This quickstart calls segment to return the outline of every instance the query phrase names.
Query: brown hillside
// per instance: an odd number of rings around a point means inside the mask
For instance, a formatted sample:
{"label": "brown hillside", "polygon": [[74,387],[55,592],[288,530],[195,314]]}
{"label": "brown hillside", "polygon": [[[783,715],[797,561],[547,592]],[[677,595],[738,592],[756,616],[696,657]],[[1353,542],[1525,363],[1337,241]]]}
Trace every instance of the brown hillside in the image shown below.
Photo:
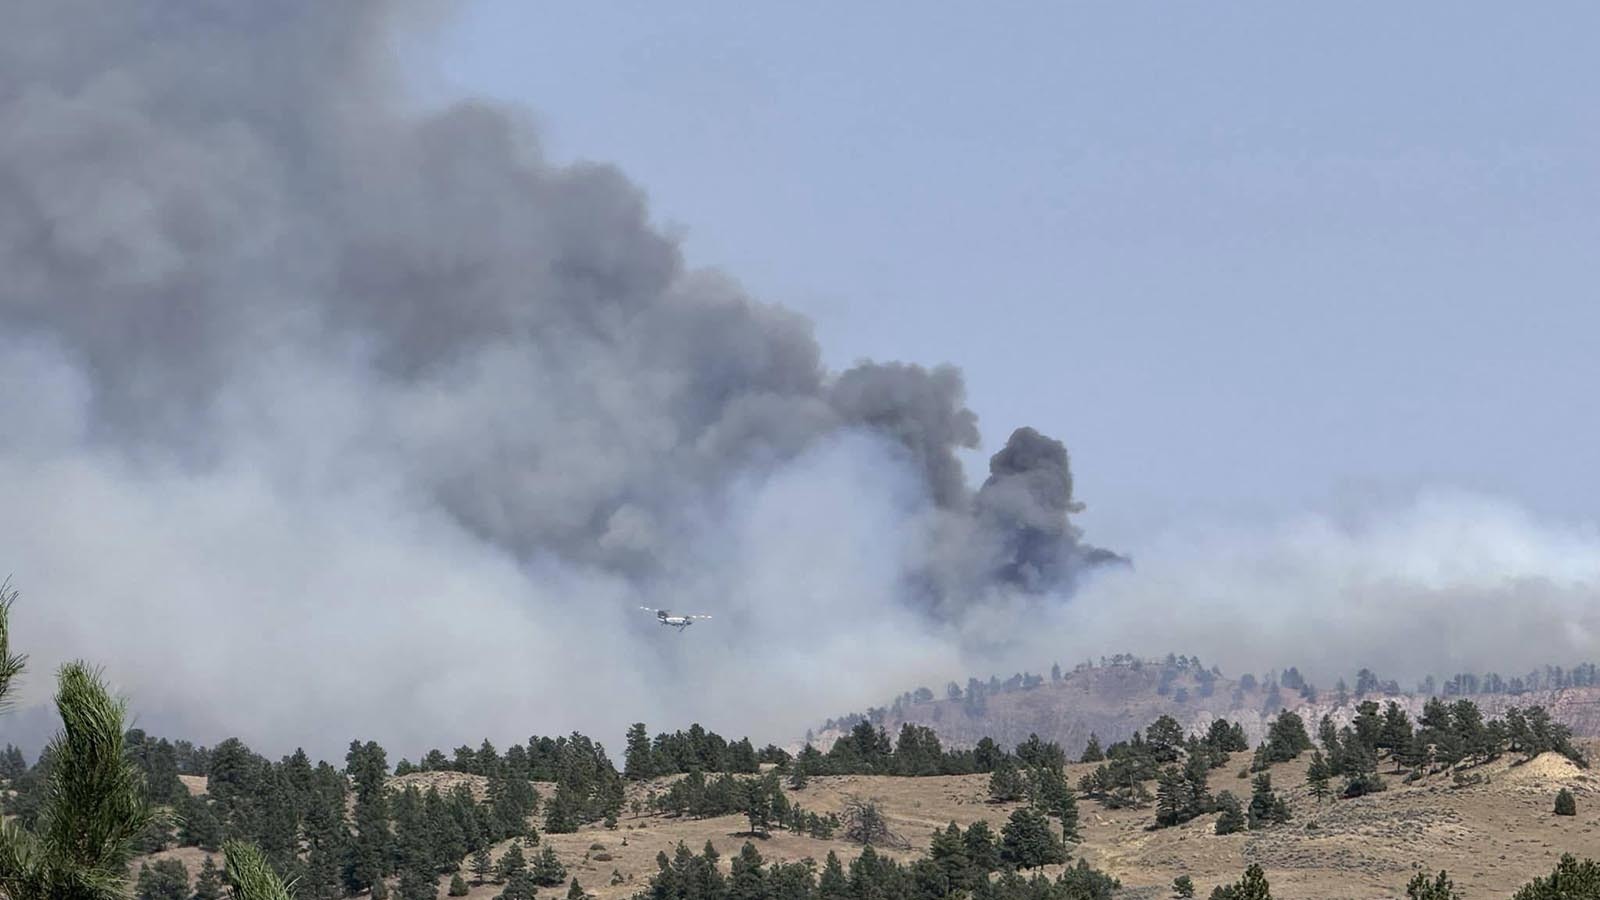
{"label": "brown hillside", "polygon": [[[1084,842],[1073,852],[1122,879],[1128,897],[1165,898],[1173,877],[1187,873],[1205,897],[1215,885],[1234,880],[1251,861],[1264,866],[1276,896],[1303,898],[1392,898],[1400,895],[1415,869],[1446,869],[1467,897],[1506,897],[1534,876],[1547,873],[1562,852],[1600,858],[1600,777],[1551,754],[1518,765],[1506,758],[1471,770],[1482,782],[1458,788],[1447,774],[1406,786],[1397,774],[1385,773],[1389,790],[1364,798],[1317,803],[1305,787],[1305,758],[1272,767],[1273,785],[1288,797],[1294,815],[1289,824],[1220,838],[1213,833],[1214,814],[1174,828],[1151,831],[1152,809],[1106,810],[1091,800],[1079,800]],[[624,818],[615,832],[596,825],[568,835],[543,836],[592,896],[607,900],[630,897],[646,885],[660,851],[670,854],[680,840],[696,851],[710,840],[728,861],[745,841],[743,816],[693,820],[646,816]],[[849,793],[879,798],[894,826],[913,846],[893,855],[909,859],[925,852],[933,830],[953,820],[964,826],[982,818],[998,829],[1016,805],[987,803],[987,776],[912,778],[856,776],[817,777],[790,798],[816,813],[840,812]],[[775,830],[769,839],[754,841],[767,860],[822,859],[831,849],[847,860],[860,850],[841,841],[822,841]],[[1248,797],[1250,781],[1237,775],[1248,757],[1236,753],[1228,766],[1211,774],[1210,789]],[[1565,819],[1552,814],[1555,793],[1564,786],[1577,794],[1578,816]],[[629,802],[665,788],[671,779],[629,786]],[[491,900],[501,887],[489,883],[472,887],[473,900]],[[203,854],[186,849],[167,853],[184,859],[194,875]],[[1067,773],[1074,782],[1093,766],[1072,765]],[[623,883],[609,884],[616,871]],[[449,881],[441,878],[440,898]]]}

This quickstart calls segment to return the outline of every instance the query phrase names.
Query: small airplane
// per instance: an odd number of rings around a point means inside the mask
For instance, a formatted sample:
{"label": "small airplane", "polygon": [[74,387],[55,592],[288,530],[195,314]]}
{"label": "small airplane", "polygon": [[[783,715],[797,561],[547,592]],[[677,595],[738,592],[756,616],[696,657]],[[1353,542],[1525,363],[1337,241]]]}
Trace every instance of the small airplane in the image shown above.
{"label": "small airplane", "polygon": [[645,607],[640,606],[641,610],[655,613],[658,620],[663,625],[677,628],[680,632],[691,625],[695,620],[710,619],[710,615],[682,615],[674,616],[668,610]]}

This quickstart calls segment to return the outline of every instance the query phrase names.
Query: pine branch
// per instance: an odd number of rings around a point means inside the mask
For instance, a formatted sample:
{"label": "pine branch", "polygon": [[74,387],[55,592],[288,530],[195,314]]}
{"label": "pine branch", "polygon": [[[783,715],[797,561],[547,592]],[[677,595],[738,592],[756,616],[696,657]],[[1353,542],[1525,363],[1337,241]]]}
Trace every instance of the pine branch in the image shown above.
{"label": "pine branch", "polygon": [[225,872],[235,900],[292,900],[292,885],[286,883],[275,873],[258,848],[251,844],[239,841],[229,841],[224,846]]}
{"label": "pine branch", "polygon": [[9,642],[9,629],[10,609],[17,596],[17,592],[7,579],[0,583],[0,712],[8,705],[8,696],[14,682],[23,671],[26,660],[25,655],[11,654]]}
{"label": "pine branch", "polygon": [[143,779],[124,751],[124,703],[112,697],[98,675],[79,662],[61,668],[56,706],[64,727],[51,744],[52,767],[37,831],[43,851],[41,866],[55,896],[114,898],[126,894],[126,865],[132,843],[155,815],[145,796]]}

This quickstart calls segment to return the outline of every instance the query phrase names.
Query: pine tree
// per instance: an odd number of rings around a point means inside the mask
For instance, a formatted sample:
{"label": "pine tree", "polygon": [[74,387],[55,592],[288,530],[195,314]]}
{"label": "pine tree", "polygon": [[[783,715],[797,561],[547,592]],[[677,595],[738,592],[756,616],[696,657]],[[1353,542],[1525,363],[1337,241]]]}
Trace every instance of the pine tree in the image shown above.
{"label": "pine tree", "polygon": [[1179,900],[1192,900],[1195,893],[1195,888],[1192,879],[1186,875],[1175,877],[1173,884],[1173,896]]}
{"label": "pine tree", "polygon": [[[0,875],[6,900],[53,900],[63,894],[57,886],[75,885],[74,900],[109,900],[126,895],[128,853],[133,842],[155,815],[142,791],[142,773],[125,754],[124,705],[112,697],[99,677],[82,662],[62,666],[57,679],[56,707],[63,727],[46,751],[51,761],[38,820],[46,829],[37,833],[13,822],[0,829]],[[11,685],[24,669],[25,658],[10,651],[8,614],[17,594],[6,584],[0,584],[0,708],[4,707]]]}
{"label": "pine tree", "polygon": [[1319,751],[1314,751],[1307,773],[1308,784],[1313,795],[1319,802],[1328,795],[1331,772],[1325,759]]}
{"label": "pine tree", "polygon": [[473,852],[471,859],[471,869],[476,883],[481,884],[485,882],[494,871],[494,865],[489,847],[486,843]]}
{"label": "pine tree", "polygon": [[1247,823],[1240,802],[1229,792],[1223,791],[1218,793],[1215,802],[1221,813],[1216,821],[1215,832],[1218,836],[1236,833],[1245,830]]}
{"label": "pine tree", "polygon": [[1210,811],[1213,805],[1207,784],[1210,767],[1208,756],[1202,752],[1190,754],[1183,772],[1183,817],[1185,821]]}
{"label": "pine tree", "polygon": [[1230,886],[1218,888],[1212,895],[1213,900],[1271,900],[1270,888],[1260,864],[1251,864],[1240,881]]}
{"label": "pine tree", "polygon": [[817,894],[818,900],[847,900],[851,895],[849,884],[840,861],[834,851],[830,850],[826,856],[823,868],[818,880]]}
{"label": "pine tree", "polygon": [[649,778],[656,774],[654,764],[653,749],[644,723],[634,723],[627,732],[624,773],[631,780],[641,780]]}
{"label": "pine tree", "polygon": [[179,822],[177,838],[180,845],[197,847],[210,851],[220,850],[224,839],[224,829],[207,798],[203,797],[180,798],[177,807]]}
{"label": "pine tree", "polygon": [[458,897],[467,896],[470,892],[470,887],[460,873],[456,873],[452,875],[448,890],[448,896],[453,897]]}
{"label": "pine tree", "polygon": [[352,741],[346,759],[346,771],[355,782],[356,796],[354,815],[357,836],[351,846],[350,857],[345,866],[345,881],[353,891],[373,886],[392,871],[393,841],[385,782],[388,772],[385,754],[382,748],[373,742]]}
{"label": "pine tree", "polygon": [[219,900],[223,897],[225,886],[221,871],[217,866],[212,856],[208,854],[204,859],[195,886],[192,896],[192,900]]}
{"label": "pine tree", "polygon": [[1418,872],[1407,885],[1406,894],[1408,900],[1462,900],[1462,897],[1448,877],[1446,872],[1441,870],[1435,879],[1430,880],[1426,874]]}
{"label": "pine tree", "polygon": [[1407,743],[1395,751],[1396,761],[1407,768],[1416,771],[1423,770],[1432,764],[1432,748],[1424,732],[1419,732],[1414,733]]}
{"label": "pine tree", "polygon": [[135,897],[139,900],[188,900],[189,892],[189,882],[187,870],[181,860],[170,858],[158,860],[153,866],[148,863],[141,863],[135,889]]}
{"label": "pine tree", "polygon": [[558,858],[553,847],[546,843],[534,863],[531,872],[534,883],[540,887],[556,886],[566,881],[567,871]]}
{"label": "pine tree", "polygon": [[1044,816],[1034,810],[1024,807],[1014,811],[1002,830],[1000,854],[1002,860],[1018,868],[1031,868],[1067,861],[1067,851]]}
{"label": "pine tree", "polygon": [[1022,799],[1026,792],[1026,781],[1014,763],[1005,758],[994,768],[989,781],[989,795],[995,802],[1011,802]]}
{"label": "pine tree", "polygon": [[944,876],[948,887],[956,889],[970,889],[973,879],[973,867],[960,828],[955,822],[951,822],[947,828],[935,831],[930,842],[928,857]]}
{"label": "pine tree", "polygon": [[1096,734],[1091,733],[1084,750],[1080,757],[1079,763],[1091,763],[1102,762],[1105,758]]}
{"label": "pine tree", "polygon": [[502,883],[509,883],[513,876],[527,872],[528,866],[520,840],[514,840],[508,849],[496,865],[496,881]]}
{"label": "pine tree", "polygon": [[1186,792],[1182,775],[1175,766],[1169,766],[1161,772],[1156,793],[1155,823],[1157,827],[1170,827],[1185,821],[1184,814],[1186,810],[1185,798]]}
{"label": "pine tree", "polygon": [[747,841],[741,849],[740,854],[732,860],[729,900],[766,900],[767,896],[766,874],[763,870],[763,860],[756,848]]}
{"label": "pine tree", "polygon": [[750,834],[763,835],[768,833],[772,814],[770,789],[763,783],[749,784],[746,796],[744,813],[748,819]]}
{"label": "pine tree", "polygon": [[1269,774],[1263,773],[1255,778],[1252,784],[1252,796],[1247,812],[1247,821],[1251,829],[1261,828],[1271,824],[1280,824],[1289,820],[1289,811],[1286,802],[1274,792]]}
{"label": "pine tree", "polygon": [[994,871],[1000,867],[1001,861],[999,841],[986,821],[980,820],[968,827],[963,838],[967,856],[975,870],[985,873]]}
{"label": "pine tree", "polygon": [[525,871],[516,874],[509,879],[498,896],[503,900],[533,900],[537,893],[537,889],[530,874]]}
{"label": "pine tree", "polygon": [[428,865],[408,864],[401,870],[396,892],[397,900],[435,900],[438,892],[437,873]]}
{"label": "pine tree", "polygon": [[567,895],[567,900],[585,900],[587,895],[575,877],[571,882]]}

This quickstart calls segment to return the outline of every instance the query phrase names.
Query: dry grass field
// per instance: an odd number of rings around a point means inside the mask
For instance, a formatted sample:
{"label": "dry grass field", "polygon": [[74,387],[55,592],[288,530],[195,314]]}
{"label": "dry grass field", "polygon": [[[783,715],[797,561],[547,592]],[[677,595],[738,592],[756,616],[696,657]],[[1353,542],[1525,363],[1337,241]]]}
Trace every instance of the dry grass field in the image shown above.
{"label": "dry grass field", "polygon": [[[1408,785],[1396,774],[1386,774],[1389,790],[1358,799],[1316,802],[1305,785],[1305,759],[1272,767],[1273,786],[1289,796],[1293,821],[1268,829],[1220,837],[1212,832],[1215,816],[1206,816],[1179,827],[1150,831],[1151,809],[1107,811],[1091,800],[1079,800],[1083,841],[1073,852],[1121,879],[1127,897],[1165,897],[1174,876],[1189,874],[1203,897],[1215,885],[1234,880],[1251,861],[1263,865],[1278,897],[1314,899],[1399,897],[1414,871],[1446,869],[1468,898],[1505,897],[1534,876],[1548,872],[1563,851],[1600,858],[1600,775],[1579,769],[1563,758],[1548,754],[1521,765],[1504,759],[1472,770],[1483,781],[1460,787],[1446,774]],[[671,853],[680,841],[697,851],[709,840],[728,860],[747,838],[770,860],[823,859],[831,849],[846,860],[860,849],[840,840],[820,841],[776,829],[768,838],[748,838],[741,815],[697,820],[626,814],[615,831],[592,825],[574,834],[543,836],[590,895],[607,900],[631,896],[648,882],[658,853]],[[1016,805],[987,802],[987,776],[915,778],[838,776],[816,778],[789,797],[815,813],[838,812],[851,794],[877,799],[911,849],[890,853],[907,859],[924,853],[934,828],[986,819],[997,831]],[[1237,775],[1249,756],[1235,753],[1231,766],[1213,773],[1210,788],[1248,798],[1250,781]],[[476,776],[430,772],[397,779],[398,784],[464,782],[481,791]],[[1553,816],[1554,795],[1565,786],[1577,795],[1577,817]],[[629,802],[665,788],[670,778],[629,786]],[[162,854],[179,856],[196,873],[204,854],[189,848]],[[487,900],[499,893],[498,885],[474,885],[470,898]],[[1068,773],[1073,782],[1092,766],[1073,765]]]}

